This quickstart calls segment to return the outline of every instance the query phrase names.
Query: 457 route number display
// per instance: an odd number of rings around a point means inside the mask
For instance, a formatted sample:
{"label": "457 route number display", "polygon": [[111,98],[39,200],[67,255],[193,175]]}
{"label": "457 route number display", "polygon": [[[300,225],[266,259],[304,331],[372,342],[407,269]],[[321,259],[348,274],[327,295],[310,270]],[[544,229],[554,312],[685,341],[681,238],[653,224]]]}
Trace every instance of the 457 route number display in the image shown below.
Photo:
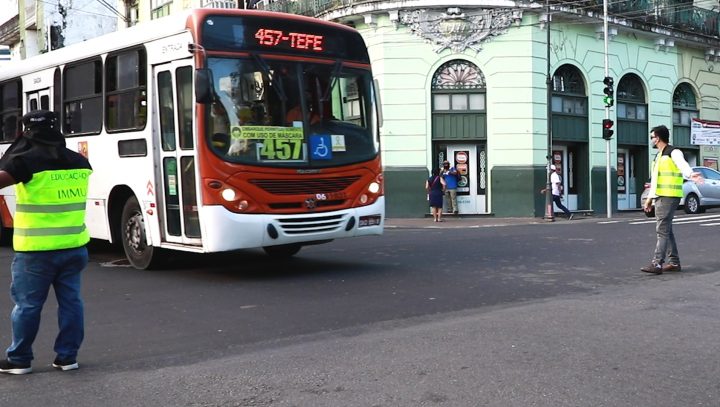
{"label": "457 route number display", "polygon": [[233,126],[231,132],[232,143],[247,144],[254,141],[256,148],[250,150],[256,152],[258,161],[268,162],[269,161],[306,161],[303,132],[303,128],[291,127],[269,126]]}

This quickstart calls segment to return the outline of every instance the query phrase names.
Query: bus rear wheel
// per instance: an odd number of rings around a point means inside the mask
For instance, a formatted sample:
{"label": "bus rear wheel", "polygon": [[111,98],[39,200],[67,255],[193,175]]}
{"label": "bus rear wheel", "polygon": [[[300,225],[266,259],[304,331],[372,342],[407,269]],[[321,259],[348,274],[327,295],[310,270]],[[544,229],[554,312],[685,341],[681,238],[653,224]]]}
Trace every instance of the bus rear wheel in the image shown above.
{"label": "bus rear wheel", "polygon": [[303,245],[297,244],[286,244],[284,245],[266,246],[262,248],[268,256],[275,258],[288,258],[293,256],[299,252],[302,246]]}
{"label": "bus rear wheel", "polygon": [[160,256],[159,249],[153,247],[147,244],[147,230],[144,223],[144,218],[139,204],[137,198],[133,196],[127,200],[124,206],[121,217],[121,239],[124,251],[128,260],[132,266],[138,269],[149,269],[157,266],[160,262]]}

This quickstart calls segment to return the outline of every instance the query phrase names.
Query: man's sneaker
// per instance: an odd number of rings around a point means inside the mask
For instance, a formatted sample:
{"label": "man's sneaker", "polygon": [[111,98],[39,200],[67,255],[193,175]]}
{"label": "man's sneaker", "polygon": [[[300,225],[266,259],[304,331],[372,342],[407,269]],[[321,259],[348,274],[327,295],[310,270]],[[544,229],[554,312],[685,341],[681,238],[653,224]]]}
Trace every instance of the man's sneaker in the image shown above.
{"label": "man's sneaker", "polygon": [[56,358],[53,363],[52,366],[57,369],[64,371],[74,370],[79,368],[79,366],[76,360],[62,360],[58,358]]}
{"label": "man's sneaker", "polygon": [[681,267],[680,264],[671,263],[667,263],[662,266],[662,271],[665,272],[676,272],[681,271]]}
{"label": "man's sneaker", "polygon": [[572,213],[568,215],[568,220],[573,220],[574,215]]}
{"label": "man's sneaker", "polygon": [[657,274],[661,274],[663,273],[663,269],[662,265],[659,264],[654,262],[651,262],[650,264],[641,268],[641,271],[648,273]]}
{"label": "man's sneaker", "polygon": [[31,363],[16,363],[6,360],[8,359],[0,361],[0,373],[13,374],[18,375],[27,374],[32,372]]}

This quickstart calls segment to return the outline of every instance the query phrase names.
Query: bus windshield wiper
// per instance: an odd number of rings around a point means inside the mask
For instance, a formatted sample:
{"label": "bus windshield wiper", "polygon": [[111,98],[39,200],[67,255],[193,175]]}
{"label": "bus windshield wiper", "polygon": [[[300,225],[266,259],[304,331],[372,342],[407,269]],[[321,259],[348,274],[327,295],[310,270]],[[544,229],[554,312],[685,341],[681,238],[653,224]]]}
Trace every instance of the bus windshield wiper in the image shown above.
{"label": "bus windshield wiper", "polygon": [[334,64],[330,79],[321,99],[323,101],[329,100],[329,96],[331,91],[335,84],[339,80],[339,76],[342,70],[342,60],[336,60],[335,64]]}
{"label": "bus windshield wiper", "polygon": [[251,55],[255,61],[262,71],[270,79],[271,83],[277,82],[277,86],[272,86],[272,88],[283,102],[287,102],[287,97],[284,90],[284,87],[281,75],[275,76],[268,65],[262,57],[252,52]]}

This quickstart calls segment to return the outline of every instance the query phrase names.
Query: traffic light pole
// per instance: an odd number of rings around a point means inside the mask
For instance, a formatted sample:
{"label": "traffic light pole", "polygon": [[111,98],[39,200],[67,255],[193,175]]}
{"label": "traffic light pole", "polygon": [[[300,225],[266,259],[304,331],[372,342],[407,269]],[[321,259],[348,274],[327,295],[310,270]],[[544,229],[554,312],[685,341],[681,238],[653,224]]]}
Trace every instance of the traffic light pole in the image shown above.
{"label": "traffic light pole", "polygon": [[[611,141],[609,137],[606,141],[606,199],[607,217],[608,219],[612,217],[611,194]],[[609,77],[609,69],[608,50],[609,46],[608,31],[608,0],[603,0],[603,8],[604,12],[603,25],[604,49],[604,73],[606,78]],[[610,105],[606,103],[605,110],[605,119],[610,119]]]}

